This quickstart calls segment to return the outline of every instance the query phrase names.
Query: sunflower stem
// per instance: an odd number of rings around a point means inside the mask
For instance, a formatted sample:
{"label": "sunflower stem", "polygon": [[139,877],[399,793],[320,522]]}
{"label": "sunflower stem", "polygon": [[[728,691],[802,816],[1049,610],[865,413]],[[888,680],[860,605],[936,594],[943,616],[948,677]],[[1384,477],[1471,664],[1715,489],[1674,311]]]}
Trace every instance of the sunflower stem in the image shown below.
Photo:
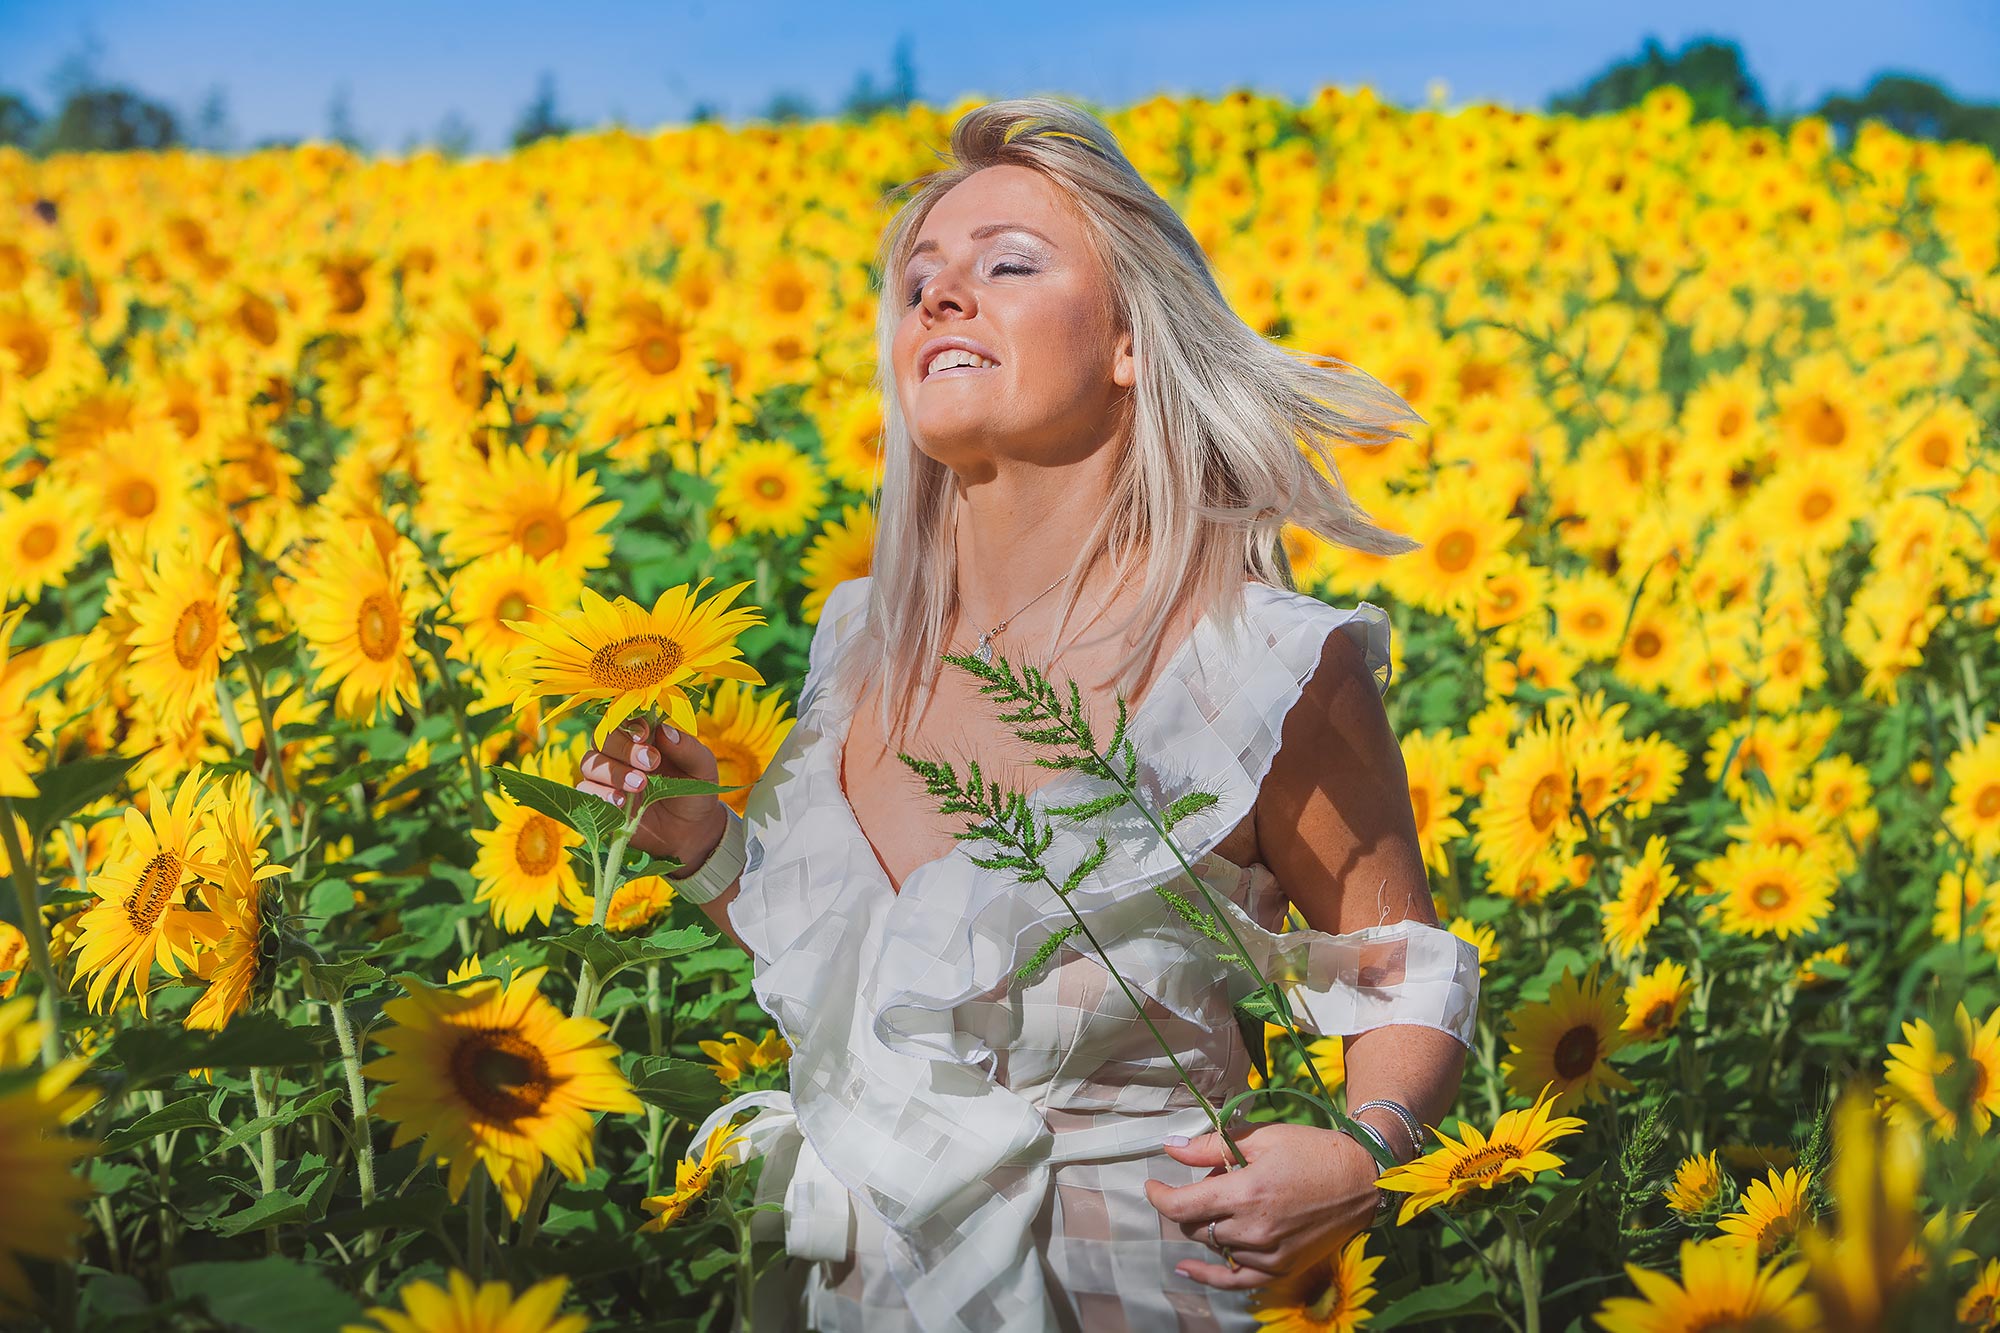
{"label": "sunflower stem", "polygon": [[[276,1141],[275,1127],[268,1126],[260,1133],[261,1149],[257,1162],[257,1171],[266,1196],[276,1193]],[[270,1118],[274,1113],[274,1100],[264,1082],[262,1067],[252,1066],[249,1072],[251,1092],[259,1119]],[[265,1229],[269,1251],[274,1255],[279,1252],[278,1228],[272,1224]]]}
{"label": "sunflower stem", "polygon": [[1511,1209],[1501,1211],[1501,1221],[1509,1238],[1524,1307],[1524,1333],[1540,1333],[1541,1320],[1539,1278],[1535,1252],[1522,1230],[1518,1214]]}
{"label": "sunflower stem", "polygon": [[485,1242],[487,1193],[487,1175],[483,1162],[473,1169],[467,1215],[467,1261],[473,1283],[484,1283],[486,1268],[486,1246]]}
{"label": "sunflower stem", "polygon": [[[638,816],[629,814],[625,824],[613,838],[596,870],[593,897],[592,925],[602,928],[607,917],[611,897],[617,886],[625,852],[638,826]],[[576,997],[571,1017],[589,1017],[595,1005],[599,986],[599,979],[590,960],[585,957],[579,970]]]}
{"label": "sunflower stem", "polygon": [[442,680],[447,684],[446,695],[450,702],[452,715],[463,762],[467,770],[471,787],[470,819],[476,826],[491,818],[484,799],[484,789],[478,754],[471,740],[469,721],[459,689],[459,682],[443,649],[441,641],[433,638],[429,646]]}
{"label": "sunflower stem", "polygon": [[[341,998],[337,994],[327,1001],[345,1068],[351,1106],[361,1199],[364,1206],[374,1203],[376,1185],[370,1121],[360,1059],[350,1019]],[[373,1253],[377,1233],[371,1228],[364,1236],[366,1252]]]}
{"label": "sunflower stem", "polygon": [[38,1001],[38,1014],[42,1029],[41,1049],[44,1068],[53,1068],[61,1057],[61,1036],[58,1024],[58,989],[49,951],[47,928],[40,910],[35,871],[17,829],[15,807],[11,798],[0,797],[0,840],[4,842],[33,966],[41,978],[42,988]]}

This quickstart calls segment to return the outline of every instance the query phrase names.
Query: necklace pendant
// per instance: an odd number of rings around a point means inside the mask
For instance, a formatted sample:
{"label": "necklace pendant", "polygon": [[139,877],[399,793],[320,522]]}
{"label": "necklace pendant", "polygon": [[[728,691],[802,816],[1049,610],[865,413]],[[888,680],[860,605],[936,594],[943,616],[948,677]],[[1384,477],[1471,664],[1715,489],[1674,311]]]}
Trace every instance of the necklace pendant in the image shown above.
{"label": "necklace pendant", "polygon": [[974,653],[982,663],[990,665],[993,655],[993,649],[988,634],[982,633]]}

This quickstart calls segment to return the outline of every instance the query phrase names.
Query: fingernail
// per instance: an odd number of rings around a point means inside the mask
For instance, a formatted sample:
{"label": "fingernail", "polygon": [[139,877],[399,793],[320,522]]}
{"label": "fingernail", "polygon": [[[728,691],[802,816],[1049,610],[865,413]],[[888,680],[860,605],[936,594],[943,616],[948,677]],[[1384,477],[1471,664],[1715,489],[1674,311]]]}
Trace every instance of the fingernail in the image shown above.
{"label": "fingernail", "polygon": [[1189,1278],[1190,1274],[1184,1266],[1177,1266],[1175,1270],[1175,1275],[1185,1278]]}
{"label": "fingernail", "polygon": [[629,791],[637,791],[645,785],[646,775],[638,771],[634,770],[626,773],[623,786]]}
{"label": "fingernail", "polygon": [[658,757],[656,753],[651,747],[644,745],[635,745],[630,752],[632,761],[637,767],[652,768],[657,762]]}
{"label": "fingernail", "polygon": [[670,727],[662,726],[661,731],[669,744],[677,744],[681,739],[681,733],[676,729]]}
{"label": "fingernail", "polygon": [[1188,1136],[1175,1134],[1167,1136],[1162,1140],[1164,1146],[1173,1147],[1184,1147],[1191,1141]]}

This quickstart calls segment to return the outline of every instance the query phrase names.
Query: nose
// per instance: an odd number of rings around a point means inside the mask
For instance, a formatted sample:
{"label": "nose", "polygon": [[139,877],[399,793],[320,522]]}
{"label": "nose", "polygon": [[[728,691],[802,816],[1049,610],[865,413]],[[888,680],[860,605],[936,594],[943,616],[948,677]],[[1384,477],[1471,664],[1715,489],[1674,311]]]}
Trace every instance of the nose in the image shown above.
{"label": "nose", "polygon": [[971,299],[969,289],[954,266],[946,266],[933,275],[920,291],[920,310],[927,321],[936,320],[944,310],[949,309],[962,316],[970,313]]}

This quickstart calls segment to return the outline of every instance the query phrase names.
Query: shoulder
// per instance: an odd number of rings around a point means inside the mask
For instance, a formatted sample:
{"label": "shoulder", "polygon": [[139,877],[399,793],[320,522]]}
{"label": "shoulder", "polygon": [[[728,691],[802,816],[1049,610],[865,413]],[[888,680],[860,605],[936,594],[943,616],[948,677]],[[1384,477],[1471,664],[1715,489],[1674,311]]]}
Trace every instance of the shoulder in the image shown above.
{"label": "shoulder", "polygon": [[1365,600],[1352,606],[1336,606],[1309,594],[1253,582],[1245,586],[1245,614],[1261,643],[1252,645],[1275,654],[1282,668],[1300,685],[1301,697],[1325,698],[1328,691],[1339,691],[1343,682],[1366,681],[1377,698],[1386,692],[1391,672],[1391,628],[1387,611]]}
{"label": "shoulder", "polygon": [[1390,626],[1386,610],[1365,601],[1349,607],[1334,606],[1309,595],[1260,585],[1249,590],[1251,614],[1269,636],[1273,651],[1283,656],[1298,690],[1284,717],[1276,755],[1259,795],[1292,810],[1325,785],[1332,770],[1359,771],[1377,770],[1400,752],[1381,701],[1390,679]]}

